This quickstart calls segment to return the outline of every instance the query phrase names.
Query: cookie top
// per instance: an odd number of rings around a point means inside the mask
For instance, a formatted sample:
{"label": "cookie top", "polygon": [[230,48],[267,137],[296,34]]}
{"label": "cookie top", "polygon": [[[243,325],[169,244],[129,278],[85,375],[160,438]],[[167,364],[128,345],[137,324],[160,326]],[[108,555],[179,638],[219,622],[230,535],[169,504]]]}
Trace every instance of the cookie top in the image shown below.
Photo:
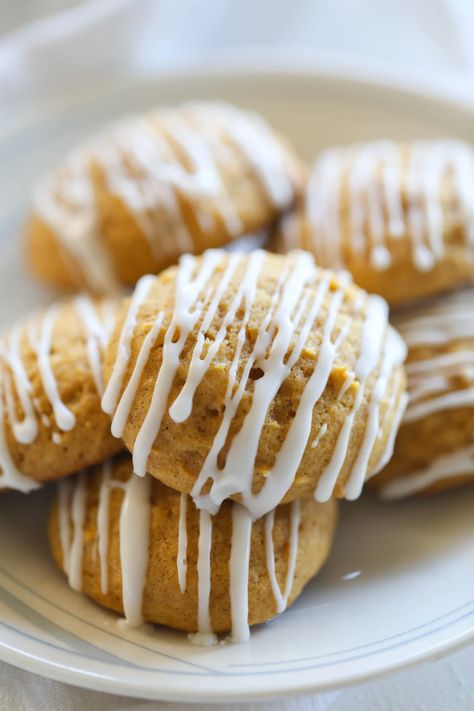
{"label": "cookie top", "polygon": [[385,498],[399,498],[421,492],[443,489],[463,483],[469,478],[473,481],[474,469],[474,290],[468,289],[404,311],[393,319],[409,347],[407,366],[409,402],[397,439],[393,458],[384,471],[373,482]]}
{"label": "cookie top", "polygon": [[175,262],[182,252],[198,253],[268,227],[281,212],[292,204],[304,181],[304,169],[292,150],[259,115],[222,103],[191,103],[126,118],[69,155],[63,163],[37,186],[34,195],[32,217],[27,232],[27,253],[33,271],[43,279],[58,286],[86,288],[96,293],[111,293],[122,284],[134,284],[141,275],[159,271]]}
{"label": "cookie top", "polygon": [[131,625],[139,625],[144,621],[162,624],[193,633],[191,641],[209,645],[216,641],[213,633],[230,631],[234,642],[248,639],[250,625],[266,621],[286,608],[298,595],[306,583],[319,569],[326,558],[333,539],[337,514],[335,502],[319,504],[310,498],[281,506],[254,523],[246,509],[234,502],[226,502],[215,516],[197,510],[189,497],[168,488],[150,476],[140,477],[133,475],[130,455],[121,456],[75,478],[61,481],[58,498],[52,512],[49,529],[53,554],[58,564],[67,574],[72,587],[85,593],[102,605],[123,614]]}
{"label": "cookie top", "polygon": [[350,282],[350,277],[317,268],[310,254],[296,251],[282,257],[259,250],[246,255],[210,249],[199,259],[186,254],[178,265],[155,277],[145,277],[139,282],[131,300],[125,302],[105,357],[104,370],[107,385],[101,406],[113,416],[112,430],[133,454],[135,472],[141,475],[148,471],[169,486],[191,494],[201,506],[213,513],[227,497],[239,498],[257,518],[284,501],[313,494],[322,502],[333,496],[355,498],[360,494],[366,475],[381,467],[389,454],[404,400],[405,379],[402,366],[406,347],[397,333],[387,324],[387,305],[379,296],[370,296]]}
{"label": "cookie top", "polygon": [[303,206],[298,214],[287,218],[277,238],[278,250],[284,250],[298,246],[311,250],[320,266],[349,269],[356,282],[369,291],[380,294],[394,305],[455,287],[474,278],[474,152],[470,146],[458,141],[419,141],[403,144],[386,141],[377,142],[327,150],[316,160],[308,183]]}
{"label": "cookie top", "polygon": [[95,463],[119,450],[122,444],[110,434],[110,419],[101,411],[100,400],[103,390],[102,365],[102,353],[113,326],[117,310],[117,301],[94,301],[82,295],[71,301],[60,302],[19,322],[3,334],[0,340],[0,487],[28,491],[37,487],[38,483],[70,474],[85,466]]}

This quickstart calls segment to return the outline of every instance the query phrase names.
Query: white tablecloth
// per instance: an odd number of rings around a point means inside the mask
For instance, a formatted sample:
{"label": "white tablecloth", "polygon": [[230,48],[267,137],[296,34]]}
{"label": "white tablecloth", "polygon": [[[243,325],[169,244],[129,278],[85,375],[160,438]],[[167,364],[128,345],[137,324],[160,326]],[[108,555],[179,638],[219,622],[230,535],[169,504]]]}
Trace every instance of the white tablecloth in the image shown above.
{"label": "white tablecloth", "polygon": [[[114,75],[141,76],[174,66],[185,66],[205,58],[258,49],[281,56],[301,54],[325,64],[373,70],[391,77],[418,77],[432,84],[433,79],[462,93],[474,94],[474,2],[470,0],[301,0],[73,0],[37,0],[28,3],[15,0],[0,0],[0,112],[12,110],[26,97],[42,99],[93,77],[99,81]],[[378,710],[455,711],[474,708],[474,648],[469,648],[447,658],[398,673],[372,683],[331,694],[256,704],[230,704],[219,707],[230,710],[291,711],[374,711]],[[24,672],[0,663],[0,710],[89,711],[160,709],[178,709],[174,704],[146,702],[77,689]],[[204,705],[189,707],[199,711]]]}

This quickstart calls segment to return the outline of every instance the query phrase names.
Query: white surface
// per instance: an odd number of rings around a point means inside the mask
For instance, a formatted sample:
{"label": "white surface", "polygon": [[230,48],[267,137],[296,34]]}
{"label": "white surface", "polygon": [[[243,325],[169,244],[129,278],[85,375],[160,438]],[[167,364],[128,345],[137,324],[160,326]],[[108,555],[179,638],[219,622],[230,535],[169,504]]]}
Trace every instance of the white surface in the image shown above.
{"label": "white surface", "polygon": [[[44,524],[48,491],[34,498],[11,494],[0,499],[0,604],[1,616],[0,657],[35,671],[91,687],[161,698],[204,699],[254,698],[336,687],[440,653],[474,635],[474,517],[474,490],[423,501],[410,501],[387,507],[369,500],[345,506],[335,551],[323,573],[310,585],[296,605],[278,620],[255,631],[249,644],[203,650],[189,645],[185,636],[164,630],[121,632],[112,617],[69,589],[61,575],[55,571],[47,549]],[[381,133],[390,137],[409,135],[435,136],[445,133],[472,138],[473,109],[421,98],[399,91],[306,74],[240,73],[236,71],[135,83],[65,100],[50,109],[42,107],[25,115],[21,124],[4,124],[0,136],[0,149],[7,158],[0,167],[0,188],[5,198],[0,224],[0,236],[18,232],[33,178],[68,146],[132,104],[136,108],[150,105],[158,95],[164,103],[190,97],[219,97],[256,107],[287,132],[307,158],[326,144],[364,139]],[[18,245],[6,243],[0,265],[0,323],[48,297],[23,274]],[[324,705],[335,700],[326,694],[317,702]],[[350,125],[339,117],[351,114]],[[28,526],[18,527],[18,520],[27,521]]]}
{"label": "white surface", "polygon": [[[141,76],[177,65],[192,66],[205,54],[211,55],[217,67],[228,50],[264,48],[273,58],[276,52],[283,64],[297,53],[328,67],[342,65],[391,76],[405,81],[422,78],[424,85],[438,84],[444,91],[460,92],[473,99],[474,76],[473,3],[468,0],[401,0],[395,4],[390,0],[333,0],[301,0],[296,7],[294,0],[239,0],[216,0],[177,2],[173,0],[37,0],[26,5],[15,0],[0,0],[0,36],[31,18],[37,19],[63,7],[79,6],[79,14],[69,12],[52,22],[41,22],[0,44],[0,111],[13,110],[26,99],[42,100],[64,91],[75,94],[78,85],[109,76]],[[330,707],[335,711],[366,711],[401,708],[419,711],[471,709],[474,696],[474,647],[441,661],[395,674],[389,678],[340,693],[336,698],[327,695],[251,706],[260,709],[304,711]],[[154,704],[74,689],[0,664],[0,708],[31,709],[107,709],[170,708],[170,704]],[[14,193],[7,191],[0,207],[2,236],[16,233],[17,222],[8,222],[4,208]],[[35,143],[26,148],[33,156],[33,167],[44,167],[48,162],[48,154],[41,155],[41,146]],[[24,196],[14,206],[16,213],[25,207],[29,179],[20,178],[18,194]],[[385,112],[367,128],[381,135],[389,112]],[[342,110],[338,124],[352,124],[351,114]],[[470,125],[462,121],[456,132],[469,137]],[[420,132],[425,122],[433,129],[431,118],[424,115],[416,130]],[[324,124],[328,140],[335,136],[332,125]],[[226,707],[249,710],[249,705]],[[116,109],[112,104],[108,116]]]}

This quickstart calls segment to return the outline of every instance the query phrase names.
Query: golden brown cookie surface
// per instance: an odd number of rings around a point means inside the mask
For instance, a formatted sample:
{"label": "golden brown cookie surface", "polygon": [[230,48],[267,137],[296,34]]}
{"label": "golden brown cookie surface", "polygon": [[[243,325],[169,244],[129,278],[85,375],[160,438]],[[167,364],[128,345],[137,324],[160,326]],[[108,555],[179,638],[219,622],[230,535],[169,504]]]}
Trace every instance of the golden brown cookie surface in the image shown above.
{"label": "golden brown cookie surface", "polygon": [[[100,604],[125,615],[132,624],[148,621],[203,635],[231,631],[236,641],[248,636],[248,626],[268,620],[292,602],[325,561],[332,543],[337,517],[336,503],[319,504],[310,498],[278,507],[276,511],[253,523],[242,506],[226,501],[214,517],[196,509],[190,498],[170,489],[151,477],[140,478],[132,474],[130,455],[121,455],[110,463],[94,469],[86,476],[61,482],[59,498],[52,511],[49,528],[50,541],[56,563],[66,572],[73,587],[82,591]],[[71,514],[73,505],[77,522],[74,526]]]}
{"label": "golden brown cookie surface", "polygon": [[86,288],[96,293],[109,293],[122,284],[133,284],[144,273],[155,273],[176,262],[179,255],[186,252],[199,253],[207,248],[220,246],[244,235],[268,228],[281,211],[289,207],[302,187],[304,170],[292,150],[259,116],[225,104],[194,103],[125,119],[70,155],[56,171],[37,186],[26,242],[28,260],[33,271],[41,278],[60,287]]}
{"label": "golden brown cookie surface", "polygon": [[303,205],[299,212],[285,220],[276,239],[278,252],[299,246],[311,251],[321,266],[334,268],[345,267],[353,274],[355,282],[372,293],[382,294],[391,304],[398,304],[456,287],[474,278],[474,154],[471,147],[458,141],[422,141],[405,144],[380,141],[341,149],[328,149],[314,164],[307,188]]}
{"label": "golden brown cookie surface", "polygon": [[409,403],[395,443],[394,456],[387,466],[371,483],[386,499],[402,498],[413,494],[438,491],[474,481],[474,321],[472,316],[474,307],[474,291],[469,289],[452,295],[440,297],[429,303],[409,308],[394,318],[394,322],[407,342],[409,349],[407,364]]}
{"label": "golden brown cookie surface", "polygon": [[208,250],[201,258],[184,257],[178,267],[140,281],[131,301],[125,303],[105,358],[106,389],[102,407],[113,416],[113,430],[133,453],[135,472],[148,472],[175,489],[190,493],[211,511],[230,495],[242,499],[256,517],[264,514],[280,502],[314,494],[323,502],[334,496],[358,497],[368,472],[374,472],[388,456],[404,400],[404,344],[387,322],[387,306],[380,297],[371,297],[349,283],[348,277],[317,269],[310,254],[298,251],[283,257],[260,251],[245,255]]}
{"label": "golden brown cookie surface", "polygon": [[102,354],[117,312],[117,301],[94,301],[82,295],[72,300],[58,303],[18,323],[3,334],[0,344],[0,486],[28,491],[38,483],[61,477],[97,462],[119,450],[122,444],[110,435],[110,419],[101,411],[100,400],[103,389]]}

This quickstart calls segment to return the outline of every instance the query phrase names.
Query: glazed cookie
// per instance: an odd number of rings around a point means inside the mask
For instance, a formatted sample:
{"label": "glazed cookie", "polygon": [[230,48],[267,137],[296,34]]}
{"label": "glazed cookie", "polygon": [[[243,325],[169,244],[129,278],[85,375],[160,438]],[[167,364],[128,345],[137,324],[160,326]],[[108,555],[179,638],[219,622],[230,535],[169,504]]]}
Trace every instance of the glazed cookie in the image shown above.
{"label": "glazed cookie", "polygon": [[53,508],[49,528],[49,535],[54,557],[59,567],[66,572],[72,587],[82,591],[96,602],[121,614],[133,625],[151,622],[194,633],[193,641],[206,644],[216,641],[212,634],[231,631],[234,642],[248,639],[249,626],[268,620],[291,604],[324,563],[332,543],[337,514],[335,501],[320,504],[308,499],[281,506],[254,523],[246,509],[234,502],[225,502],[215,517],[197,509],[187,495],[175,492],[148,475],[144,478],[133,475],[130,455],[122,455],[87,474],[61,482],[58,499]]}
{"label": "glazed cookie", "polygon": [[395,321],[409,347],[407,370],[410,401],[396,441],[394,455],[387,467],[374,479],[373,486],[387,499],[401,498],[417,493],[432,492],[474,481],[474,290],[468,290],[436,300],[428,306],[422,305],[398,316]]}
{"label": "glazed cookie", "polygon": [[281,257],[258,250],[246,255],[209,249],[202,257],[183,256],[178,267],[170,268],[157,277],[143,277],[130,300],[126,301],[103,363],[107,385],[101,406],[113,416],[112,432],[122,438],[133,455],[135,472],[143,476],[147,471],[174,489],[191,494],[200,506],[213,513],[227,497],[238,497],[257,518],[274,508],[278,503],[313,494],[321,502],[333,497],[357,498],[367,475],[381,467],[389,454],[405,399],[404,343],[387,322],[387,305],[379,296],[370,296],[350,283],[350,276],[317,269],[310,254],[300,250]]}
{"label": "glazed cookie", "polygon": [[100,398],[103,390],[102,367],[102,352],[113,325],[117,310],[117,301],[93,301],[85,296],[79,296],[73,300],[56,304],[20,322],[5,333],[0,340],[0,487],[28,491],[37,487],[38,483],[61,477],[100,461],[121,449],[121,443],[110,434],[110,419],[101,411]]}
{"label": "glazed cookie", "polygon": [[125,119],[88,144],[72,153],[58,169],[40,183],[35,191],[31,220],[27,229],[26,248],[31,269],[42,279],[59,287],[80,287],[99,293],[115,292],[121,284],[133,285],[142,274],[158,272],[172,264],[184,253],[200,253],[209,247],[221,246],[245,235],[267,229],[282,211],[292,205],[304,182],[304,169],[290,147],[258,115],[221,103],[191,103]]}
{"label": "glazed cookie", "polygon": [[456,141],[438,141],[397,144],[386,141],[341,149],[330,149],[323,153],[313,167],[301,211],[285,219],[276,240],[277,251],[284,251],[296,247],[302,247],[312,252],[321,267],[346,268],[353,274],[355,282],[369,291],[380,294],[392,304],[398,304],[455,287],[474,278],[474,152],[470,146]]}

